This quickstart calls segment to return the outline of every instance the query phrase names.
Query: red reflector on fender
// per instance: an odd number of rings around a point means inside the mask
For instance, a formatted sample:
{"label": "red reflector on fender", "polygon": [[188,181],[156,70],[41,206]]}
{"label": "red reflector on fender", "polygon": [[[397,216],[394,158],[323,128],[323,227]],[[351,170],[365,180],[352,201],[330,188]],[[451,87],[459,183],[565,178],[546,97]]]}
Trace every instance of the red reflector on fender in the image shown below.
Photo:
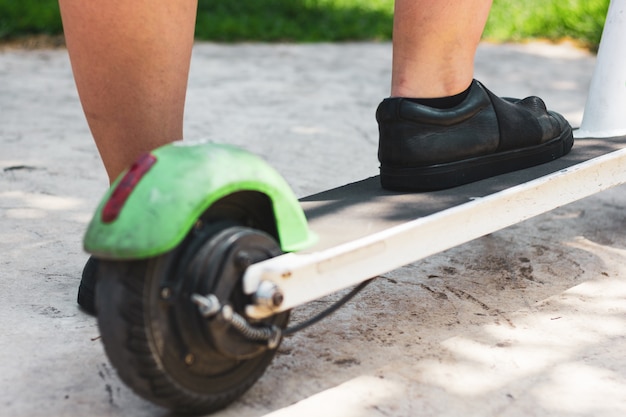
{"label": "red reflector on fender", "polygon": [[146,173],[150,170],[157,160],[154,155],[147,153],[139,158],[130,168],[116,186],[104,207],[102,213],[102,222],[109,223],[117,219],[126,201],[137,184]]}

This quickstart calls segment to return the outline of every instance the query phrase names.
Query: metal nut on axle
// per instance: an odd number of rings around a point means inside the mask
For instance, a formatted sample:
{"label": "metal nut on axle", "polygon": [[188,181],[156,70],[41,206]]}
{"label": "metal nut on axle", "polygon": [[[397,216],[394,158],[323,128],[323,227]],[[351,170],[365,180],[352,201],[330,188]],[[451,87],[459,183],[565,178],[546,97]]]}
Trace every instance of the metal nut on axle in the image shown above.
{"label": "metal nut on axle", "polygon": [[262,281],[259,286],[255,294],[255,303],[260,306],[262,306],[273,309],[281,306],[284,300],[284,296],[282,292],[278,286],[272,282],[268,281]]}

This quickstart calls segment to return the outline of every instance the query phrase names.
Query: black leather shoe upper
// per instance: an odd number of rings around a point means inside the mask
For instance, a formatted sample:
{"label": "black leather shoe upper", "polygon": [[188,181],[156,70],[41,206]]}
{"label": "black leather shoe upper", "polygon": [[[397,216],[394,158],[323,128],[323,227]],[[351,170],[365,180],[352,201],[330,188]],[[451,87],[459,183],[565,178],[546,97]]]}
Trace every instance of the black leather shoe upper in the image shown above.
{"label": "black leather shoe upper", "polygon": [[378,156],[382,166],[397,167],[416,167],[453,162],[515,149],[537,145],[558,137],[566,129],[571,129],[563,117],[556,113],[547,111],[543,101],[537,97],[529,97],[523,100],[503,99],[494,95],[479,82],[474,79],[467,98],[459,105],[451,109],[438,109],[424,106],[402,98],[387,98],[379,106],[376,113],[380,135]]}

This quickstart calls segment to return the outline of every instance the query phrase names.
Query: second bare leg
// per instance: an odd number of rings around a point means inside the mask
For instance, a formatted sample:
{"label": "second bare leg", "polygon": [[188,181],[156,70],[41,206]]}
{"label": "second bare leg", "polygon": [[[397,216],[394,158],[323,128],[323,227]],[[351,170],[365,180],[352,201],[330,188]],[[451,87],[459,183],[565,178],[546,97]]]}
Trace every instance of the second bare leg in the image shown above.
{"label": "second bare leg", "polygon": [[183,114],[195,24],[197,0],[172,1],[166,0],[123,0],[89,1],[59,0],[67,44],[76,83],[85,115],[111,182],[142,153],[175,140],[183,138]]}
{"label": "second bare leg", "polygon": [[425,98],[442,97],[457,94],[468,88],[473,78],[474,58],[493,0],[396,0],[395,7],[393,38],[393,63],[391,95],[397,97],[414,97]]}

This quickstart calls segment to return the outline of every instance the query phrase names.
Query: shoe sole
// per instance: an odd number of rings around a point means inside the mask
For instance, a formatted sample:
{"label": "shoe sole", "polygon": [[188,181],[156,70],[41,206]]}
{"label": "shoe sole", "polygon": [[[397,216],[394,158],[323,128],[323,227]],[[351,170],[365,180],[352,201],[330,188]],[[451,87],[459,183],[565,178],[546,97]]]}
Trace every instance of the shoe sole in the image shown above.
{"label": "shoe sole", "polygon": [[548,142],[539,145],[453,162],[420,167],[398,168],[380,165],[380,178],[382,187],[389,190],[400,191],[435,191],[454,187],[549,162],[565,155],[571,150],[574,141],[571,128],[562,132],[560,136]]}
{"label": "shoe sole", "polygon": [[90,256],[83,270],[77,296],[77,302],[83,311],[92,316],[96,316],[95,297],[95,289],[97,280],[96,276],[97,270],[97,265],[98,261],[94,258]]}

